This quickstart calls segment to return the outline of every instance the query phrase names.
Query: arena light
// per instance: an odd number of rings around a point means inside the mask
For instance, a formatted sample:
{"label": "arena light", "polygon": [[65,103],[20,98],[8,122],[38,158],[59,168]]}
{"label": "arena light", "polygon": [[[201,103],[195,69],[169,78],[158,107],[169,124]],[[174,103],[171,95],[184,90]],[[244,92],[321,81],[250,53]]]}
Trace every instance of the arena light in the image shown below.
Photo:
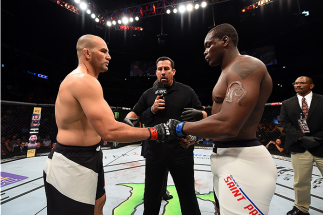
{"label": "arena light", "polygon": [[173,13],[177,13],[178,12],[176,8],[173,10]]}
{"label": "arena light", "polygon": [[100,21],[99,18],[95,18],[95,22],[99,22]]}
{"label": "arena light", "polygon": [[118,22],[118,24],[122,24],[122,21],[120,19],[116,22]]}
{"label": "arena light", "polygon": [[75,3],[80,3],[80,0],[74,0]]}
{"label": "arena light", "polygon": [[87,8],[87,4],[85,2],[81,2],[80,5],[80,9],[82,10],[86,10]]}
{"label": "arena light", "polygon": [[91,14],[91,10],[89,9],[88,8],[86,12],[88,13],[86,14]]}
{"label": "arena light", "polygon": [[138,15],[137,17],[136,15],[135,20],[138,21],[139,19]]}
{"label": "arena light", "polygon": [[94,19],[96,16],[93,12],[91,15],[91,19],[92,17]]}
{"label": "arena light", "polygon": [[193,7],[193,5],[192,4],[188,4],[186,8],[188,12],[189,11],[192,11]]}
{"label": "arena light", "polygon": [[167,9],[166,13],[169,14],[170,14],[171,10],[170,12],[170,9]]}
{"label": "arena light", "polygon": [[199,9],[199,4],[195,4],[195,9]]}
{"label": "arena light", "polygon": [[114,19],[112,22],[113,25],[116,25],[116,21]]}
{"label": "arena light", "polygon": [[131,17],[129,18],[129,22],[133,22],[134,19]]}
{"label": "arena light", "polygon": [[179,7],[179,11],[180,13],[184,13],[186,9],[184,5],[180,5]]}
{"label": "arena light", "polygon": [[123,25],[124,24],[128,24],[129,20],[127,17],[123,17],[122,20]]}
{"label": "arena light", "polygon": [[201,4],[202,9],[203,8],[207,6],[207,3],[203,1]]}
{"label": "arena light", "polygon": [[111,21],[107,21],[107,26],[111,26],[112,25]]}

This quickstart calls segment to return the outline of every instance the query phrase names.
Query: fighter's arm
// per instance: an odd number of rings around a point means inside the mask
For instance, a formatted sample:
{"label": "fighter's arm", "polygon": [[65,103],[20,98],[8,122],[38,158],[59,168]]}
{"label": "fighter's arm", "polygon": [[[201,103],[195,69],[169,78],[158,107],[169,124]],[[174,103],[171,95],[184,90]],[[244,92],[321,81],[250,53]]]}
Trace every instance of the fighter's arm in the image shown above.
{"label": "fighter's arm", "polygon": [[266,68],[264,64],[257,60],[253,59],[250,59],[246,61],[238,61],[231,67],[226,79],[228,87],[227,86],[226,96],[223,102],[221,109],[218,113],[197,122],[188,122],[184,124],[183,129],[184,133],[212,139],[234,137],[238,135],[241,129],[253,111],[258,101],[260,92],[260,86],[266,72]]}
{"label": "fighter's arm", "polygon": [[115,120],[114,115],[110,107],[104,99],[103,95],[103,91],[101,86],[98,80],[88,75],[84,75],[86,76],[78,77],[73,83],[71,91],[72,95],[77,99],[81,106],[87,118],[97,133],[101,136],[103,140],[113,142],[133,142],[148,139],[150,136],[150,131],[146,128],[136,128],[119,122]]}

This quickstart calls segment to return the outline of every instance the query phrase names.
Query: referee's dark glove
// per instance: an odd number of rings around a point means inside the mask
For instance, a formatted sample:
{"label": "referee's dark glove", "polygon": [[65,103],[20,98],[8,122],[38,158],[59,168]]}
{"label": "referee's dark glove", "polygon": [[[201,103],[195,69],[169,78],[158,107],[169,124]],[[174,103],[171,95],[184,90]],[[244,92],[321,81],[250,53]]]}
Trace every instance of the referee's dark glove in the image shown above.
{"label": "referee's dark glove", "polygon": [[134,127],[133,122],[137,121],[139,119],[135,118],[124,118],[123,123],[127,124],[133,127]]}
{"label": "referee's dark glove", "polygon": [[202,119],[203,119],[203,115],[202,111],[194,109],[195,108],[184,108],[184,112],[183,110],[181,117],[182,121],[186,121],[191,122],[198,121]]}
{"label": "referee's dark glove", "polygon": [[322,141],[322,138],[315,137],[311,136],[304,136],[299,140],[301,141],[300,145],[307,149],[316,147],[320,145],[320,142],[318,141]]}

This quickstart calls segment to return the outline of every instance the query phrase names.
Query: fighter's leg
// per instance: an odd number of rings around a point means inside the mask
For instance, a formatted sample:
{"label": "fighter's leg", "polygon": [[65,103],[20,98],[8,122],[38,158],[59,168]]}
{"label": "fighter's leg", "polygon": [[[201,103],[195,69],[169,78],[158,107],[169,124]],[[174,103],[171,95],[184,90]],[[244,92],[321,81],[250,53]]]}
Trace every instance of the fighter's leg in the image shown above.
{"label": "fighter's leg", "polygon": [[106,194],[103,195],[103,196],[95,201],[94,215],[103,215],[103,206],[105,205],[106,199]]}

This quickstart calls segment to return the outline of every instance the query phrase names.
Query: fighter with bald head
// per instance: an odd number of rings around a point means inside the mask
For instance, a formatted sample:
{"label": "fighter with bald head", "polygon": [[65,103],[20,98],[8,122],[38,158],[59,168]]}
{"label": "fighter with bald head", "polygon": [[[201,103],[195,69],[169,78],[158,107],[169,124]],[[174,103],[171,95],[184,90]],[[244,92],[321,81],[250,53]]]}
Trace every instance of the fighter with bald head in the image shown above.
{"label": "fighter with bald head", "polygon": [[180,122],[176,120],[169,120],[170,133],[179,137],[187,135],[193,135],[206,138],[215,139],[213,152],[211,156],[211,165],[214,176],[214,188],[220,204],[221,215],[236,214],[268,214],[269,209],[269,205],[274,193],[277,174],[275,164],[271,156],[266,149],[256,138],[256,129],[263,113],[265,104],[272,90],[272,81],[270,76],[267,71],[266,66],[259,60],[250,56],[240,54],[237,47],[238,41],[238,35],[234,27],[229,24],[221,24],[210,30],[206,37],[204,42],[205,50],[204,54],[206,60],[212,67],[220,65],[222,69],[221,74],[213,90],[212,96],[213,100],[212,115],[206,118],[196,122]]}
{"label": "fighter with bald head", "polygon": [[55,105],[55,114],[58,130],[56,147],[51,152],[46,162],[44,169],[44,179],[47,202],[47,215],[81,214],[84,215],[103,214],[102,209],[105,203],[106,198],[104,186],[104,176],[102,160],[102,152],[99,145],[101,138],[105,141],[114,142],[133,142],[148,139],[160,139],[165,133],[163,126],[159,125],[148,128],[136,128],[116,121],[112,110],[104,99],[102,87],[97,79],[99,74],[108,71],[108,66],[111,59],[108,48],[104,40],[99,37],[92,35],[85,35],[80,37],[77,43],[77,53],[79,61],[78,67],[66,76],[60,86]]}

